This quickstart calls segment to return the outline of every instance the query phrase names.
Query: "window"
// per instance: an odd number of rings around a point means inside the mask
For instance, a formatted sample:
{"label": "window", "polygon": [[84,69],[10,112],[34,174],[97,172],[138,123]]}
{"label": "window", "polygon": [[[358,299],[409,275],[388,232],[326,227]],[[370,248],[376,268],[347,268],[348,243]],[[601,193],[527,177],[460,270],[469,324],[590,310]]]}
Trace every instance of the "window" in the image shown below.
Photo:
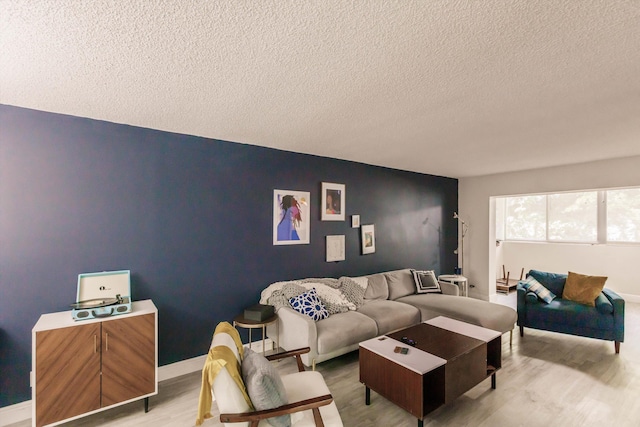
{"label": "window", "polygon": [[547,198],[548,207],[547,211],[548,233],[548,240],[554,241],[597,242],[598,238],[597,232],[598,216],[597,191],[591,192],[565,193],[548,195]]}
{"label": "window", "polygon": [[546,240],[546,196],[542,195],[534,196],[512,197],[506,199],[505,228],[505,236],[506,240]]}
{"label": "window", "polygon": [[611,190],[606,191],[607,238],[607,241],[616,242],[631,242],[640,243],[640,188],[633,189]]}
{"label": "window", "polygon": [[603,243],[612,242],[640,243],[640,188],[574,192],[539,195],[531,195],[500,198],[496,199],[496,238],[507,240],[561,242]]}

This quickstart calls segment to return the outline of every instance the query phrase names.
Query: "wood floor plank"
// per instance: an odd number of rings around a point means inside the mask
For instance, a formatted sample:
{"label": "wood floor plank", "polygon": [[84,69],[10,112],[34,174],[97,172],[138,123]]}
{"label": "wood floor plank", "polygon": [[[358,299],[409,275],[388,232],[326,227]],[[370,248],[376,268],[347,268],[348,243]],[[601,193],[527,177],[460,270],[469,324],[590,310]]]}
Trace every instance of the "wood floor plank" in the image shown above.
{"label": "wood floor plank", "polygon": [[[503,339],[503,365],[497,376],[497,390],[491,390],[490,379],[485,380],[455,401],[432,412],[424,421],[424,425],[432,427],[451,426],[495,427],[508,426],[544,427],[553,426],[593,426],[614,425],[618,427],[637,426],[640,419],[640,317],[640,303],[626,303],[626,336],[619,355],[614,355],[614,343],[556,333],[526,329],[523,339],[514,332],[513,347],[509,346],[508,334]],[[142,401],[130,404],[65,424],[66,427],[113,426],[123,427],[194,426],[195,422],[201,379],[200,372],[161,382],[158,395],[150,398],[150,413],[144,414]],[[415,418],[375,393],[371,392],[371,406],[364,404],[364,386],[359,383],[357,351],[317,365],[317,370],[323,374],[336,402],[346,427],[415,427],[417,423]],[[276,363],[282,373],[294,372],[297,368],[292,360]],[[213,408],[214,418],[205,421],[203,427],[221,427],[215,402]],[[10,426],[15,427],[30,427],[30,420]]]}

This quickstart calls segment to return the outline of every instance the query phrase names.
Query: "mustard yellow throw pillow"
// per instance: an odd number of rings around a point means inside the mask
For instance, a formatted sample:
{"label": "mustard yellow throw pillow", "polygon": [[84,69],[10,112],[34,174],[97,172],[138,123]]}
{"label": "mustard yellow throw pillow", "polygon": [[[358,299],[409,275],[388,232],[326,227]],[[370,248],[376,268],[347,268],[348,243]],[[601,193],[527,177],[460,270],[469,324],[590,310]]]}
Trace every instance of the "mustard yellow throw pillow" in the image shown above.
{"label": "mustard yellow throw pillow", "polygon": [[607,277],[599,276],[590,276],[569,272],[567,277],[562,296],[562,298],[591,306],[595,306],[595,300],[602,290],[607,279]]}

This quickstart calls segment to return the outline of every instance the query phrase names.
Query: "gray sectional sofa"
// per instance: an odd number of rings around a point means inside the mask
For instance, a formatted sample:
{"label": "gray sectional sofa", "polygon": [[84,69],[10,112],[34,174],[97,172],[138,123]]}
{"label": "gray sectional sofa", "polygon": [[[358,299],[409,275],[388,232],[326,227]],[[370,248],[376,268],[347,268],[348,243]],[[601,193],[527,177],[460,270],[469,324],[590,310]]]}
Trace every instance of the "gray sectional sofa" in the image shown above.
{"label": "gray sectional sofa", "polygon": [[278,328],[273,324],[267,328],[267,336],[275,341],[277,329],[279,333],[279,345],[286,350],[310,346],[311,351],[301,357],[305,366],[315,366],[315,362],[321,362],[357,350],[359,342],[411,326],[438,316],[445,316],[505,333],[512,332],[517,318],[516,311],[508,307],[476,299],[460,297],[458,287],[452,283],[439,282],[443,293],[426,293],[418,294],[411,269],[404,269],[375,274],[353,279],[362,283],[366,279],[366,289],[364,295],[364,303],[356,310],[333,314],[325,319],[317,321],[286,306],[278,309]]}

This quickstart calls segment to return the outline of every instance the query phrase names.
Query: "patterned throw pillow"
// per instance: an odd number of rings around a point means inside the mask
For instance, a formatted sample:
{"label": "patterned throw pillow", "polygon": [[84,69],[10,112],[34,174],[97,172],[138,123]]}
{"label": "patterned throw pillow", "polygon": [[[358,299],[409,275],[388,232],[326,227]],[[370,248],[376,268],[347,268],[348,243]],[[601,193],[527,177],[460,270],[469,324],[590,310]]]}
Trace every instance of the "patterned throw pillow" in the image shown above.
{"label": "patterned throw pillow", "polygon": [[427,293],[442,293],[439,282],[438,281],[433,270],[425,271],[420,271],[412,270],[417,292],[418,294]]}
{"label": "patterned throw pillow", "polygon": [[529,292],[532,292],[536,294],[538,298],[548,304],[556,298],[556,295],[546,288],[536,280],[533,276],[529,276],[529,277],[522,281],[524,289]]}
{"label": "patterned throw pillow", "polygon": [[306,315],[317,321],[322,320],[329,317],[329,314],[317,294],[315,288],[310,289],[310,290],[290,299],[289,302],[292,308],[298,312]]}

